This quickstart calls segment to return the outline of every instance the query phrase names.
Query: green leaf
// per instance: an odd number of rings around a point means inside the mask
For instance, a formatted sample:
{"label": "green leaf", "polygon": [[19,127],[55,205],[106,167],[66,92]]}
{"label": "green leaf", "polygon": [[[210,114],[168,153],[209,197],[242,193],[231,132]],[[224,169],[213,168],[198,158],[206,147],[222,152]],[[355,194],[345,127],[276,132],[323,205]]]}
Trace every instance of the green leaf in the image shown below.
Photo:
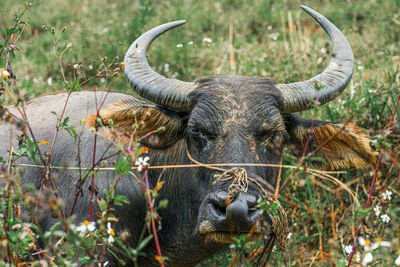
{"label": "green leaf", "polygon": [[119,157],[116,167],[116,171],[118,175],[127,175],[128,173],[131,169],[130,161],[125,157],[121,157],[120,159]]}
{"label": "green leaf", "polygon": [[368,216],[370,212],[373,208],[374,207],[372,207],[365,209],[361,207],[360,207],[356,209],[356,213],[358,217],[363,217]]}
{"label": "green leaf", "polygon": [[274,211],[276,211],[280,209],[279,205],[275,202],[274,202],[270,205],[270,209]]}
{"label": "green leaf", "polygon": [[38,144],[39,146],[39,141],[36,146],[35,142],[29,137],[26,137],[22,142],[22,143],[18,149],[17,151],[13,151],[12,155],[17,159],[21,157],[29,156],[32,160],[33,161],[35,161],[35,158],[40,155],[39,154],[37,147]]}
{"label": "green leaf", "polygon": [[[61,119],[57,118],[58,124],[57,129],[63,129],[69,133],[74,140],[74,142],[76,142],[77,134],[74,126],[70,125],[68,125],[70,119],[71,118],[67,117],[62,121],[64,122],[60,122],[60,120]],[[56,115],[58,115],[54,112],[51,112]]]}
{"label": "green leaf", "polygon": [[90,257],[86,256],[83,256],[79,257],[79,260],[84,264],[89,264],[90,262]]}
{"label": "green leaf", "polygon": [[15,28],[11,28],[6,30],[7,34],[7,38],[9,38],[12,34],[17,33],[21,32],[20,31],[20,30]]}
{"label": "green leaf", "polygon": [[122,195],[115,195],[114,199],[114,203],[117,205],[121,205],[122,207],[122,204],[129,204],[130,202],[128,198],[126,196]]}
{"label": "green leaf", "polygon": [[51,238],[54,234],[54,233],[57,229],[58,227],[59,229],[61,224],[62,226],[62,222],[58,222],[52,226],[49,230],[50,231],[46,231],[44,235],[45,239]]}
{"label": "green leaf", "polygon": [[79,86],[80,84],[78,80],[74,80],[72,83],[70,83],[63,81],[60,82],[67,91],[71,91],[73,92],[80,91]]}
{"label": "green leaf", "polygon": [[151,240],[153,237],[153,235],[150,235],[148,236],[140,242],[140,243],[136,249],[137,251],[141,251]]}
{"label": "green leaf", "polygon": [[102,211],[100,212],[104,212],[105,211],[107,206],[107,202],[103,199],[98,199],[97,201],[100,209]]}

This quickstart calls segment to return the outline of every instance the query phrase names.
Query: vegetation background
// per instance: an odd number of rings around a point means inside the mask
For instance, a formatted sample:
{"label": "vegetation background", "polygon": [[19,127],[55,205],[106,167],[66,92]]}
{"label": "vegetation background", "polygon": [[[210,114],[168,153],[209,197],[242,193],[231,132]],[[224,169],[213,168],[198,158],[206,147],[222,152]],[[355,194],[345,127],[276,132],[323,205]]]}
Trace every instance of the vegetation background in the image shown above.
{"label": "vegetation background", "polygon": [[[393,266],[395,260],[400,254],[400,181],[399,160],[400,146],[400,130],[399,109],[389,132],[388,127],[395,107],[399,92],[400,36],[400,0],[311,0],[307,1],[237,0],[183,0],[165,0],[161,1],[127,0],[45,0],[31,2],[24,16],[27,25],[15,51],[12,67],[18,82],[12,94],[28,98],[64,91],[60,82],[63,78],[57,57],[66,47],[71,46],[63,56],[62,67],[67,80],[87,81],[80,89],[87,90],[95,88],[129,93],[133,93],[122,75],[111,84],[104,75],[96,75],[106,64],[122,62],[125,52],[131,43],[145,31],[157,25],[175,20],[186,19],[186,24],[165,34],[152,44],[147,54],[151,66],[163,75],[189,81],[208,75],[240,75],[269,77],[281,82],[289,82],[307,79],[322,71],[329,63],[332,49],[328,37],[315,21],[299,8],[301,4],[311,7],[330,19],[346,36],[353,49],[356,64],[353,78],[346,90],[335,100],[314,110],[300,113],[301,117],[338,122],[352,121],[367,130],[377,151],[382,152],[382,164],[377,177],[377,181],[370,208],[379,206],[381,214],[377,216],[373,210],[363,210],[367,199],[374,171],[370,169],[362,170],[349,170],[337,177],[354,193],[355,198],[337,184],[298,172],[283,192],[281,200],[289,216],[291,234],[287,252],[273,252],[270,262],[272,266],[345,265],[349,255],[344,248],[353,242],[361,216],[367,215],[360,235],[374,244],[379,244],[382,240],[390,242],[390,247],[380,246],[374,250],[361,245],[358,250],[359,254],[353,262],[362,262],[370,252],[375,266]],[[23,9],[27,2],[18,0],[0,0],[3,25],[0,35],[5,41],[7,24]],[[215,257],[203,264],[223,266],[229,263],[232,257],[229,251]],[[298,159],[288,155],[285,164],[297,165]],[[387,223],[380,217],[386,213],[391,219]],[[5,62],[5,54],[0,57],[0,69]],[[390,201],[384,197],[388,190],[392,193]],[[282,174],[284,179],[289,176],[289,171]],[[252,244],[243,249],[250,251]],[[361,205],[357,205],[355,197]]]}

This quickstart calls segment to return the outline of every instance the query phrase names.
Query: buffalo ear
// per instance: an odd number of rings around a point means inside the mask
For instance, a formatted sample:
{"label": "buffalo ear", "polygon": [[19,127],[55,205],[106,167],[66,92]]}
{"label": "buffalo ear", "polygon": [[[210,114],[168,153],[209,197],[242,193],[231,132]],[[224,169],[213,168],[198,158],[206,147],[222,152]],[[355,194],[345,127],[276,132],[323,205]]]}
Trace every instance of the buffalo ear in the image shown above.
{"label": "buffalo ear", "polygon": [[138,138],[144,146],[155,149],[165,149],[173,145],[183,137],[183,125],[182,114],[175,112],[165,110],[156,106],[132,99],[133,100],[124,100],[111,104],[100,110],[99,115],[95,114],[90,114],[88,118],[88,126],[97,128],[100,135],[120,143],[129,144],[133,131],[134,133],[134,138]]}
{"label": "buffalo ear", "polygon": [[289,136],[290,142],[296,154],[300,156],[303,152],[306,145],[308,145],[307,152],[316,151],[314,156],[321,158],[332,168],[349,167],[364,168],[372,164],[376,161],[377,152],[372,151],[370,144],[370,140],[364,130],[357,128],[353,122],[345,125],[339,124],[331,124],[326,122],[322,122],[300,119],[297,115],[291,114],[286,116],[286,125]]}

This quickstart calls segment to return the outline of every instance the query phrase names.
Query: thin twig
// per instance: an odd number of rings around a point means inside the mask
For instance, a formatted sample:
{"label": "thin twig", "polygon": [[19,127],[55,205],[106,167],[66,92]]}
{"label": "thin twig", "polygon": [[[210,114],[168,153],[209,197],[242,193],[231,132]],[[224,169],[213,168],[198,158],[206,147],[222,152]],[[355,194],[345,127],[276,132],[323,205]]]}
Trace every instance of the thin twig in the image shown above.
{"label": "thin twig", "polygon": [[[224,163],[206,164],[202,163],[201,165],[193,164],[164,165],[154,166],[148,166],[147,169],[152,169],[187,168],[210,167],[214,167],[219,166],[223,167],[236,166],[244,166],[267,167],[279,167],[292,169],[296,169],[298,166],[288,165],[271,164],[249,163]],[[78,167],[53,166],[52,165],[52,169],[63,170],[74,170],[89,171],[93,170],[100,171],[114,171],[117,169],[114,167],[108,167],[98,168],[86,167],[88,168],[82,167],[80,168]],[[345,171],[327,171],[315,169],[307,168],[306,172],[314,172],[322,174],[341,174],[348,173]],[[14,166],[19,167],[46,168],[42,165],[30,164],[25,164],[21,163]],[[135,166],[130,169],[136,170],[139,168]]]}

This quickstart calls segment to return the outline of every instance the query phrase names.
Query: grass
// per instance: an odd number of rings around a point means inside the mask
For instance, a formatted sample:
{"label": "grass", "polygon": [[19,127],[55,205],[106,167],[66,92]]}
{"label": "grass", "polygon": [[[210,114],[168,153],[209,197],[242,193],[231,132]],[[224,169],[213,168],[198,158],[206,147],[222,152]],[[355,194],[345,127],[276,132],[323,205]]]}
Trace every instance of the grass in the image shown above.
{"label": "grass", "polygon": [[[150,64],[163,75],[189,81],[208,75],[240,75],[269,77],[281,82],[289,82],[307,79],[322,71],[328,65],[331,55],[331,47],[326,35],[309,16],[298,7],[304,3],[327,17],[344,33],[352,47],[356,62],[353,78],[347,89],[336,99],[328,104],[300,114],[304,118],[342,122],[353,121],[367,130],[376,148],[384,157],[378,174],[370,208],[380,206],[382,213],[390,216],[390,222],[386,223],[371,210],[366,212],[363,208],[367,200],[374,170],[349,170],[337,177],[350,188],[361,205],[359,207],[351,195],[336,184],[299,171],[281,194],[281,202],[289,215],[291,238],[286,252],[273,252],[270,261],[271,266],[344,265],[349,255],[343,249],[352,242],[361,217],[366,219],[360,235],[376,243],[376,239],[391,241],[391,248],[381,247],[373,251],[373,264],[381,266],[391,266],[400,253],[400,207],[400,174],[398,161],[400,143],[399,139],[400,125],[398,108],[390,135],[386,132],[399,95],[400,33],[400,0],[345,1],[273,1],[265,0],[245,1],[231,0],[211,1],[177,0],[155,1],[112,1],[79,0],[64,1],[56,0],[51,1],[33,1],[24,15],[24,21],[28,23],[20,40],[16,44],[20,49],[11,60],[17,83],[12,88],[12,97],[25,99],[63,91],[63,86],[59,81],[69,83],[79,80],[81,89],[110,88],[114,91],[133,93],[122,75],[111,82],[108,78],[114,74],[110,71],[99,72],[109,65],[121,62],[128,47],[140,34],[156,25],[179,19],[187,19],[186,24],[157,39],[147,53]],[[3,41],[14,16],[24,8],[25,1],[1,0],[3,23],[0,34]],[[207,261],[204,265],[227,265],[233,256],[226,252]],[[235,244],[247,252],[260,244],[242,244],[240,239]],[[283,164],[297,165],[299,159],[287,156]],[[391,201],[383,200],[382,195],[387,189],[393,193]],[[368,254],[366,247],[359,249],[361,260]],[[4,52],[0,56],[0,68],[4,67],[6,60]],[[62,72],[59,65],[59,56],[69,46],[62,59]],[[10,98],[3,93],[1,102],[10,103]],[[283,173],[284,180],[290,175],[288,171]],[[212,42],[206,42],[204,38],[209,38]]]}

